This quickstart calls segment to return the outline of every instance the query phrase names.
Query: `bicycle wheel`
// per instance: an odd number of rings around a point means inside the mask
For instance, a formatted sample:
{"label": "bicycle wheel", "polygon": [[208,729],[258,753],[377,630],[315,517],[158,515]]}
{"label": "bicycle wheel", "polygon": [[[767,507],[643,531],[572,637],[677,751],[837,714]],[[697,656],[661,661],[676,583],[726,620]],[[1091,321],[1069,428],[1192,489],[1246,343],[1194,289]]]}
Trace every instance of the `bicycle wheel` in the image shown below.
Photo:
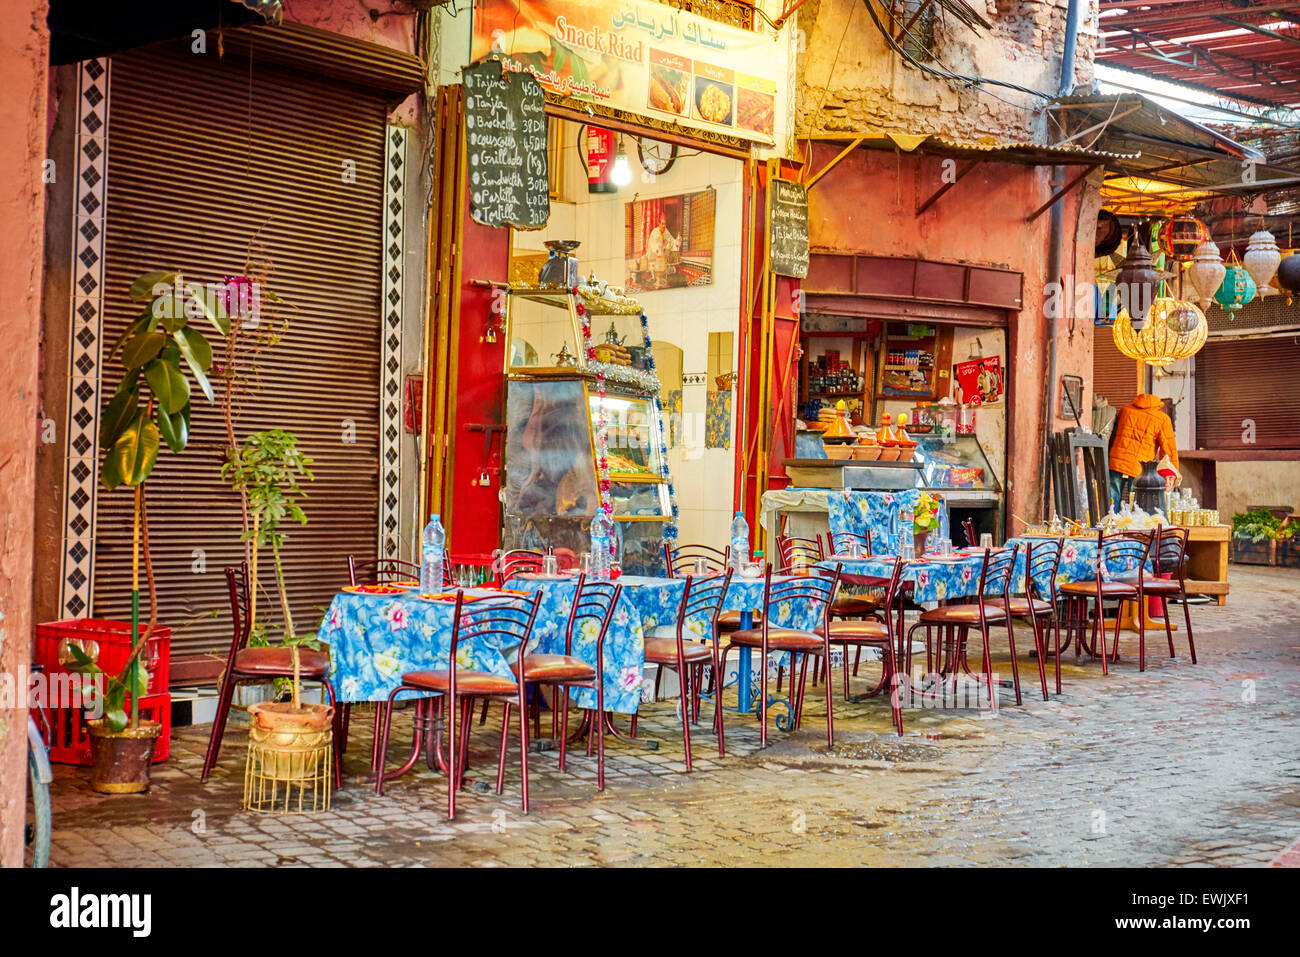
{"label": "bicycle wheel", "polygon": [[28,760],[29,770],[29,792],[27,800],[26,845],[24,851],[24,865],[28,867],[43,868],[48,865],[51,829],[51,811],[48,785],[41,781],[37,761],[29,746]]}

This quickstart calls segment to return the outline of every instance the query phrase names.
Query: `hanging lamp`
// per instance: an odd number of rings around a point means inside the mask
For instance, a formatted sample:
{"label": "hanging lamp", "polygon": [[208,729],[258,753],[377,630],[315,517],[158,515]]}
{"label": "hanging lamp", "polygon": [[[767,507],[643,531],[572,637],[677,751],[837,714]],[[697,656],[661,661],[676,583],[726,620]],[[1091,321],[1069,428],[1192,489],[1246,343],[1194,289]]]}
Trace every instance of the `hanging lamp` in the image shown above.
{"label": "hanging lamp", "polygon": [[1214,301],[1229,314],[1229,320],[1234,319],[1237,311],[1254,299],[1257,289],[1254,279],[1236,257],[1235,252],[1231,252],[1228,263],[1225,267],[1225,279],[1214,295]]}
{"label": "hanging lamp", "polygon": [[1160,296],[1153,302],[1145,324],[1136,329],[1129,315],[1122,311],[1112,329],[1114,343],[1122,354],[1152,366],[1162,366],[1192,356],[1204,346],[1208,333],[1208,325],[1201,310],[1193,302]]}
{"label": "hanging lamp", "polygon": [[1128,253],[1115,278],[1115,286],[1122,306],[1120,313],[1129,315],[1135,328],[1140,328],[1145,321],[1158,291],[1161,274],[1156,268],[1149,251],[1134,233],[1128,244]]}
{"label": "hanging lamp", "polygon": [[1225,277],[1226,271],[1219,249],[1213,240],[1207,240],[1198,246],[1187,270],[1187,278],[1189,283],[1196,292],[1202,309],[1208,308]]}
{"label": "hanging lamp", "polygon": [[1190,216],[1175,216],[1160,228],[1158,236],[1160,248],[1177,261],[1186,261],[1193,258],[1198,247],[1210,238],[1208,230],[1202,221]]}
{"label": "hanging lamp", "polygon": [[1273,291],[1270,283],[1278,268],[1281,260],[1281,254],[1275,237],[1269,230],[1259,230],[1250,237],[1245,254],[1242,259],[1242,264],[1255,282],[1261,298],[1271,295]]}
{"label": "hanging lamp", "polygon": [[1282,259],[1279,264],[1276,275],[1277,284],[1287,293],[1287,306],[1292,304],[1293,294],[1300,291],[1300,253],[1293,252]]}

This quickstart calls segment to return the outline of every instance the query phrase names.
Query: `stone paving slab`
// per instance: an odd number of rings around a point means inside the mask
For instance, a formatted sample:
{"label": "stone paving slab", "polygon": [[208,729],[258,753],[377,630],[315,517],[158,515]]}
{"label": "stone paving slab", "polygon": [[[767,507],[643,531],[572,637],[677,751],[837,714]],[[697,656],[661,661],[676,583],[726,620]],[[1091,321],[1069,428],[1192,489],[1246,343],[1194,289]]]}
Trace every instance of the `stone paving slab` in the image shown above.
{"label": "stone paving slab", "polygon": [[[791,734],[770,727],[768,749],[760,750],[756,719],[726,713],[727,756],[718,757],[708,704],[692,734],[695,770],[687,775],[673,700],[646,707],[637,741],[609,742],[606,791],[596,790],[594,758],[573,747],[566,773],[558,773],[554,750],[530,758],[531,813],[521,814],[517,747],[511,747],[504,795],[493,794],[495,767],[499,712],[473,734],[470,776],[453,821],[447,821],[445,779],[420,765],[377,796],[363,778],[370,762],[370,719],[365,708],[354,709],[344,788],[335,793],[331,810],[310,816],[263,815],[240,811],[246,732],[230,727],[218,768],[206,785],[198,782],[209,725],[176,730],[170,761],[157,766],[149,795],[106,797],[89,791],[86,769],[56,765],[52,859],[56,866],[390,866],[981,865],[1300,867],[1300,571],[1234,566],[1229,604],[1193,606],[1199,664],[1191,665],[1180,629],[1171,661],[1161,632],[1148,641],[1148,671],[1138,673],[1136,635],[1122,635],[1122,658],[1104,678],[1099,665],[1066,652],[1063,694],[1042,702],[1032,658],[1020,659],[1023,708],[1004,689],[996,716],[971,710],[907,710],[902,740],[892,733],[887,702],[877,698],[850,704],[841,699],[841,673],[833,672],[835,748],[826,748],[824,688],[808,688],[802,728]],[[409,711],[395,721],[394,752],[409,741]],[[864,662],[855,693],[874,686],[877,666]],[[1000,674],[1009,672],[1004,639],[993,644]],[[1021,647],[1033,645],[1026,628],[1018,630]]]}

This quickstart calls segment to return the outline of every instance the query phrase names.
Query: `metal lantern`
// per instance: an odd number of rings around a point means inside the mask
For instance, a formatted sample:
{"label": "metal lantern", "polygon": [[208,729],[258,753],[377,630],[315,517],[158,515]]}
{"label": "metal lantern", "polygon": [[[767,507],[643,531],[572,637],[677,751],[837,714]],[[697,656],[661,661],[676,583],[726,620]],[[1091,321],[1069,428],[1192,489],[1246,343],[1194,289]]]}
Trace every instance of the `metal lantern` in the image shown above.
{"label": "metal lantern", "polygon": [[1270,283],[1280,263],[1281,255],[1274,235],[1269,230],[1259,230],[1250,237],[1245,254],[1242,259],[1242,264],[1254,280],[1262,299],[1272,293]]}
{"label": "metal lantern", "polygon": [[1222,286],[1226,272],[1218,246],[1211,240],[1206,240],[1197,247],[1187,271],[1187,279],[1198,295],[1200,305],[1202,309],[1208,308],[1218,290]]}
{"label": "metal lantern", "polygon": [[1198,247],[1210,238],[1208,230],[1202,222],[1190,216],[1177,216],[1163,226],[1159,235],[1161,248],[1175,260],[1184,261],[1193,258]]}
{"label": "metal lantern", "polygon": [[1192,356],[1204,346],[1208,333],[1208,326],[1200,309],[1189,301],[1160,297],[1155,300],[1149,312],[1146,324],[1136,330],[1127,314],[1121,313],[1112,330],[1115,346],[1126,356],[1153,366],[1162,366]]}
{"label": "metal lantern", "polygon": [[1292,294],[1300,290],[1300,253],[1292,253],[1280,261],[1277,271],[1276,278],[1277,283],[1287,294],[1287,304],[1292,305]]}
{"label": "metal lantern", "polygon": [[1226,265],[1224,282],[1214,295],[1214,301],[1229,314],[1230,319],[1235,317],[1235,312],[1254,299],[1256,291],[1256,283],[1248,271],[1237,261],[1233,261]]}
{"label": "metal lantern", "polygon": [[1135,238],[1130,240],[1128,253],[1115,278],[1115,285],[1123,307],[1120,312],[1129,314],[1138,328],[1145,322],[1159,287],[1161,273],[1156,269],[1149,250]]}

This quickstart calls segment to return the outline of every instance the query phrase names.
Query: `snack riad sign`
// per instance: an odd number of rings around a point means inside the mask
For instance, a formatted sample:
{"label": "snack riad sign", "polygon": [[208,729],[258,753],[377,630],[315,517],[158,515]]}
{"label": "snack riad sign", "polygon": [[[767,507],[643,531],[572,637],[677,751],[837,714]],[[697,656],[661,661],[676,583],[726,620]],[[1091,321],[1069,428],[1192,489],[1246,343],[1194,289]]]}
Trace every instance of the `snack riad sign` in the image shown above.
{"label": "snack riad sign", "polygon": [[777,78],[785,75],[786,43],[772,34],[736,28],[652,2],[601,0],[479,0],[474,7],[472,59],[499,56],[507,69],[532,73],[546,90],[570,98],[610,106],[687,127],[710,130],[769,144],[773,143],[777,105]]}

